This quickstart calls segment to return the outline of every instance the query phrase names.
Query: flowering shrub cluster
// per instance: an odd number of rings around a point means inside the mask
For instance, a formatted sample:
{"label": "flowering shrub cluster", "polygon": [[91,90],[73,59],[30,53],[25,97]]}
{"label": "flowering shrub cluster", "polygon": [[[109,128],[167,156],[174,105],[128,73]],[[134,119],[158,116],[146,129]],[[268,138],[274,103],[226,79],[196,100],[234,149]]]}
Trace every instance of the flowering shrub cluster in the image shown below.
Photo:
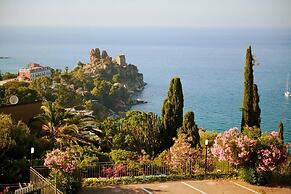
{"label": "flowering shrub cluster", "polygon": [[55,149],[51,152],[46,154],[46,157],[44,162],[44,166],[48,167],[52,171],[50,173],[50,177],[52,181],[56,181],[57,188],[67,193],[75,193],[80,187],[80,180],[79,173],[77,173],[77,170],[78,162],[73,151],[68,148],[64,151],[63,151],[59,149]]}
{"label": "flowering shrub cluster", "polygon": [[118,177],[125,176],[126,174],[126,165],[120,164],[118,164],[113,167],[103,168],[101,172],[101,177],[108,177],[106,178],[114,177]]}
{"label": "flowering shrub cluster", "polygon": [[181,134],[175,141],[174,145],[170,148],[170,157],[169,164],[172,166],[179,166],[189,161],[193,161],[196,159],[201,157],[202,156],[202,152],[201,150],[197,150],[193,148],[191,148],[191,144],[187,142],[186,136],[185,134]]}
{"label": "flowering shrub cluster", "polygon": [[101,177],[104,177],[109,178],[113,176],[113,169],[114,168],[110,167],[105,168],[107,167],[103,167],[101,173]]}
{"label": "flowering shrub cluster", "polygon": [[77,162],[74,158],[74,154],[69,150],[62,151],[58,149],[54,149],[52,152],[48,153],[47,154],[45,159],[44,166],[45,166],[58,172],[72,173],[76,170],[77,166]]}
{"label": "flowering shrub cluster", "polygon": [[243,165],[246,163],[251,161],[251,157],[254,152],[256,147],[257,141],[250,138],[248,136],[238,132],[237,128],[232,128],[222,133],[218,134],[215,140],[215,142],[212,149],[211,150],[212,154],[217,157],[220,161],[229,161],[231,165],[232,164],[237,166],[238,165]]}
{"label": "flowering shrub cluster", "polygon": [[[270,172],[276,170],[283,164],[287,161],[288,151],[287,153],[287,148],[279,138],[277,132],[273,132],[270,134],[265,134],[260,137],[256,140],[247,136],[247,135],[238,132],[236,128],[229,129],[229,130],[219,134],[215,140],[215,142],[211,151],[213,155],[217,157],[221,161],[229,161],[231,164],[242,167],[254,167],[257,172]],[[246,130],[251,130],[250,128]]]}
{"label": "flowering shrub cluster", "polygon": [[184,168],[187,164],[187,163],[196,161],[201,158],[202,158],[202,150],[198,149],[198,150],[191,147],[191,144],[188,142],[187,137],[185,134],[181,133],[175,141],[174,145],[168,150],[165,152],[161,153],[160,157],[163,162],[164,163],[170,166],[170,167],[179,169],[180,168]]}
{"label": "flowering shrub cluster", "polygon": [[279,164],[284,164],[287,160],[288,154],[288,150],[287,146],[282,144],[282,142],[279,138],[279,136],[278,132],[273,132],[269,135],[264,135],[260,138],[260,142],[258,152],[258,160],[259,162],[256,170],[259,172],[273,171],[277,169],[279,166]]}

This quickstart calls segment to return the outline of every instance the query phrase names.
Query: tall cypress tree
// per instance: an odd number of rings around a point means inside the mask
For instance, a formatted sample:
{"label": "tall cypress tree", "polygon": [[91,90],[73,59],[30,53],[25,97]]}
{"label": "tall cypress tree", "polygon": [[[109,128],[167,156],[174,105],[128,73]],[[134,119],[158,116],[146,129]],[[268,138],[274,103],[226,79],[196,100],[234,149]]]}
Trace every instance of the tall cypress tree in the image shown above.
{"label": "tall cypress tree", "polygon": [[185,113],[184,117],[183,126],[180,128],[178,133],[183,133],[185,134],[192,139],[191,142],[190,141],[192,147],[196,147],[199,146],[200,148],[200,138],[198,126],[196,124],[194,118],[194,112],[190,111],[190,112]]}
{"label": "tall cypress tree", "polygon": [[252,125],[253,107],[253,59],[251,51],[251,47],[249,45],[249,47],[246,51],[246,59],[244,69],[244,92],[242,108],[242,114],[241,131],[243,131],[243,127],[247,126],[246,125],[250,126]]}
{"label": "tall cypress tree", "polygon": [[249,46],[249,47],[246,51],[246,59],[244,69],[244,91],[242,107],[242,114],[241,131],[243,131],[243,127],[247,126],[251,127],[255,126],[260,127],[260,115],[261,111],[259,105],[259,99],[258,88],[256,84],[254,84],[253,70],[254,60],[254,59],[252,55],[251,46]]}
{"label": "tall cypress tree", "polygon": [[283,132],[284,126],[283,128],[283,123],[280,121],[278,125],[278,136],[282,141],[283,142],[284,141]]}
{"label": "tall cypress tree", "polygon": [[257,127],[260,128],[260,127],[261,117],[260,119],[261,110],[259,106],[259,102],[260,100],[258,92],[258,88],[256,84],[254,84],[253,87],[253,121],[252,125]]}
{"label": "tall cypress tree", "polygon": [[163,104],[162,113],[162,121],[164,130],[163,135],[163,148],[166,149],[172,146],[173,144],[173,137],[176,137],[177,133],[177,129],[182,126],[183,120],[183,111],[184,101],[183,96],[182,85],[180,81],[180,78],[173,78],[170,83],[170,86],[168,92],[168,96],[165,100]]}

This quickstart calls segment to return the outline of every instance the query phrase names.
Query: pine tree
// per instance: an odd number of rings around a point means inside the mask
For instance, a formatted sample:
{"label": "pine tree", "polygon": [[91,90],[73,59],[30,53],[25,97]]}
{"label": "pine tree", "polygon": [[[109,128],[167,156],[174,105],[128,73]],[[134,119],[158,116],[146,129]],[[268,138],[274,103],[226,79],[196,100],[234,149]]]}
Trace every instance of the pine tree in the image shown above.
{"label": "pine tree", "polygon": [[278,136],[282,141],[282,143],[284,139],[283,135],[283,131],[284,127],[283,128],[283,123],[280,121],[278,125]]}
{"label": "pine tree", "polygon": [[180,81],[180,78],[173,78],[170,83],[170,86],[168,92],[168,96],[165,100],[163,104],[162,113],[163,133],[163,148],[166,149],[172,146],[173,144],[173,138],[177,136],[177,129],[182,126],[183,120],[183,111],[184,101],[183,96],[182,85]]}
{"label": "pine tree", "polygon": [[182,133],[186,134],[187,138],[191,138],[190,143],[191,143],[191,147],[195,147],[199,146],[200,148],[200,139],[199,130],[195,122],[194,117],[194,112],[190,111],[190,112],[185,113],[184,117],[183,126],[179,129],[178,133]]}
{"label": "pine tree", "polygon": [[254,59],[252,55],[251,47],[249,45],[249,47],[246,52],[246,60],[244,68],[244,93],[242,107],[242,114],[241,131],[243,131],[243,128],[247,126],[250,127],[257,126],[255,127],[260,127],[260,115],[261,111],[259,105],[259,99],[258,88],[256,84],[254,84],[253,69],[254,63]]}

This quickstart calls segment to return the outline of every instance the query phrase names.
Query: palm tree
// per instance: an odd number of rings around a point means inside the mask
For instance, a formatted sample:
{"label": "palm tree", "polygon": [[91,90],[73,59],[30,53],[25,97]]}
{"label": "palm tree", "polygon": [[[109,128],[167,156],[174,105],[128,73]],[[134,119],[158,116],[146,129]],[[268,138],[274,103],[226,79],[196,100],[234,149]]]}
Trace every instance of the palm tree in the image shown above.
{"label": "palm tree", "polygon": [[71,115],[70,117],[65,119],[66,124],[62,129],[62,133],[65,134],[70,134],[71,139],[69,140],[75,144],[94,144],[99,143],[102,132],[99,128],[96,120],[93,116],[81,115]]}
{"label": "palm tree", "polygon": [[41,108],[43,113],[34,118],[34,121],[39,121],[42,125],[42,130],[46,132],[46,138],[50,139],[57,146],[61,146],[61,147],[73,144],[95,144],[98,142],[101,131],[96,127],[97,125],[96,121],[94,117],[78,115],[69,114],[65,109],[59,107],[53,102],[45,102]]}

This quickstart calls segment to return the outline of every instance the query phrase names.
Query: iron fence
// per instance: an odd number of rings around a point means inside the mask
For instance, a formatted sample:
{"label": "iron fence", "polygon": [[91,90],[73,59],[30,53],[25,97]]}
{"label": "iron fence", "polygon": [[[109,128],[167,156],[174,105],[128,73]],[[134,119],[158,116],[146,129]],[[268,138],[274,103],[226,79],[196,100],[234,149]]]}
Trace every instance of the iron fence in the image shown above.
{"label": "iron fence", "polygon": [[37,189],[32,185],[29,185],[29,186],[21,188],[20,188],[14,191],[16,192],[13,193],[18,194],[22,194],[31,193],[35,193],[33,192],[37,193]]}
{"label": "iron fence", "polygon": [[234,168],[230,166],[228,162],[223,162],[213,161],[205,164],[204,162],[198,161],[192,161],[182,164],[184,165],[178,165],[174,167],[170,167],[169,165],[159,165],[150,163],[146,164],[121,164],[103,163],[99,163],[93,166],[87,166],[81,169],[80,174],[82,178],[109,178],[114,177],[135,176],[150,176],[161,175],[159,176],[168,175],[190,175],[201,174],[205,172],[208,173],[213,173],[226,174],[234,170]]}
{"label": "iron fence", "polygon": [[[30,170],[30,181],[33,186],[36,189],[34,190],[38,190],[37,194],[38,193],[43,194],[63,194],[63,192],[62,192],[56,188],[56,184],[51,183],[47,178],[46,178],[35,169],[31,167]],[[46,168],[38,168],[38,170],[43,170],[39,172],[47,173],[47,177],[49,173],[49,170]],[[46,175],[45,173],[44,175]]]}

